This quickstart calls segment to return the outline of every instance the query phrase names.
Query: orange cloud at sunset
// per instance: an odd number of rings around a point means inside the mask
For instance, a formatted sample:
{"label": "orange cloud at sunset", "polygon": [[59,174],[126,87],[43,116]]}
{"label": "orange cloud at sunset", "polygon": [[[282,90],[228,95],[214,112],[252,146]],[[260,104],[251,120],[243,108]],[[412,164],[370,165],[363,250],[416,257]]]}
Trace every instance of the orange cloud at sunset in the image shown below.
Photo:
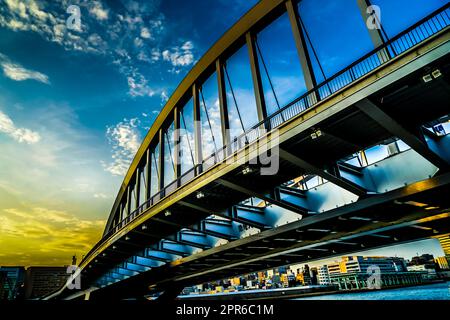
{"label": "orange cloud at sunset", "polygon": [[94,220],[82,219],[68,212],[52,210],[37,207],[26,209],[18,209],[14,208],[0,209],[0,265],[42,265],[59,266],[71,264],[71,258],[75,253],[80,260],[82,255],[87,253],[100,238],[105,222],[101,220]]}

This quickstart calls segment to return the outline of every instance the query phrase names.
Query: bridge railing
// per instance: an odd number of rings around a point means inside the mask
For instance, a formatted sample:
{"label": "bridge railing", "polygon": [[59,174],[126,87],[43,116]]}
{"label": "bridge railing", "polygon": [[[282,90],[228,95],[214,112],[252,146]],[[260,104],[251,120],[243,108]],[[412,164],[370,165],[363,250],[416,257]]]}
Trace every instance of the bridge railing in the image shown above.
{"label": "bridge railing", "polygon": [[[444,6],[421,20],[356,61],[344,69],[324,81],[315,88],[307,92],[283,107],[239,136],[233,138],[230,144],[219,149],[200,164],[192,168],[150,198],[110,230],[102,239],[108,238],[162,199],[197,176],[198,174],[207,170],[212,166],[223,161],[227,156],[241,149],[246,145],[258,140],[266,132],[260,128],[274,129],[308,109],[316,105],[323,100],[332,96],[380,67],[446,28],[450,25],[450,2]],[[99,242],[93,250],[101,243]]]}
{"label": "bridge railing", "polygon": [[258,139],[259,128],[264,127],[273,129],[306,110],[314,106],[322,100],[327,98],[352,84],[356,81],[412,48],[446,28],[450,25],[450,4],[448,4],[436,11],[389,40],[382,45],[365,55],[347,67],[326,80],[310,91],[302,95],[277,111],[264,120],[254,126],[248,131],[236,139],[241,140],[247,139],[251,142]]}
{"label": "bridge railing", "polygon": [[[375,49],[320,84],[315,88],[307,92],[283,107],[239,136],[233,138],[231,144],[218,151],[219,154],[226,154],[225,149],[231,149],[232,154],[247,144],[251,143],[259,139],[264,132],[261,128],[267,128],[274,129],[325,99],[347,87],[363,77],[373,71],[439,32],[450,25],[449,9],[450,5],[448,4],[426,17]],[[205,160],[210,168],[212,159],[220,159],[217,154],[213,154]]]}

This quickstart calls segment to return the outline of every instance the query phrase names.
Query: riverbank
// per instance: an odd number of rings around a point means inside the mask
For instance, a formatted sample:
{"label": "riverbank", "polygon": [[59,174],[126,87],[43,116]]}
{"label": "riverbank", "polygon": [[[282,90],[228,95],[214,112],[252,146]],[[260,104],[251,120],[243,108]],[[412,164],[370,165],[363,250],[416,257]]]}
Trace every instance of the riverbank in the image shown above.
{"label": "riverbank", "polygon": [[417,285],[400,287],[391,287],[378,290],[357,290],[341,291],[333,293],[329,293],[318,295],[303,296],[295,298],[295,300],[450,300],[450,282],[446,281],[436,281],[431,283],[425,283]]}
{"label": "riverbank", "polygon": [[[321,300],[340,300],[338,299],[348,300],[344,296],[348,296],[355,295],[363,297],[365,295],[371,295],[374,293],[386,292],[398,290],[407,290],[410,288],[418,288],[436,285],[440,285],[444,288],[448,282],[441,280],[436,280],[436,281],[413,285],[391,286],[377,290],[371,289],[337,290],[333,290],[332,287],[314,286],[299,287],[262,290],[251,290],[227,293],[209,294],[194,294],[177,297],[181,300],[256,300],[278,300],[282,299],[297,300],[307,299],[312,300],[316,299]],[[450,298],[450,289],[449,290],[449,300]],[[447,286],[450,288],[450,284]]]}
{"label": "riverbank", "polygon": [[193,294],[177,297],[181,300],[248,300],[279,299],[292,299],[300,296],[304,296],[312,294],[316,294],[335,293],[339,291],[332,289],[335,287],[319,286],[305,286],[301,287],[282,288],[263,290],[263,289],[232,292],[225,293],[205,294]]}

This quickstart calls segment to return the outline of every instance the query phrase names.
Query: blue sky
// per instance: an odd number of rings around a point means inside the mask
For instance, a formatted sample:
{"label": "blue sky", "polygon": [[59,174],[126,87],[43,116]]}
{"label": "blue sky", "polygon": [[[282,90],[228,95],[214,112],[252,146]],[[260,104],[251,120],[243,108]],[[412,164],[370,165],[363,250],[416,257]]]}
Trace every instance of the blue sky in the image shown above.
{"label": "blue sky", "polygon": [[[143,137],[170,94],[193,65],[221,34],[257,1],[158,1],[83,1],[79,0],[43,1],[0,0],[0,225],[0,264],[60,264],[68,262],[72,254],[82,255],[98,240],[124,174]],[[66,27],[68,5],[79,5],[81,12],[81,30],[71,30]]]}
{"label": "blue sky", "polygon": [[[257,1],[253,0],[149,0],[145,1],[129,0],[57,0],[0,0],[0,253],[0,264],[58,264],[67,263],[72,255],[85,253],[99,238],[125,171],[151,124],[177,85],[207,49]],[[300,12],[328,77],[373,48],[354,0],[302,0]],[[280,107],[306,91],[287,18],[283,16],[258,36],[258,43],[275,89]],[[257,122],[246,47],[227,61],[227,68],[246,129]],[[387,32],[391,36],[445,3],[441,0],[392,1],[374,0],[381,6]],[[211,80],[202,89],[215,134],[220,133],[215,78]],[[66,27],[69,5],[78,5],[81,10],[81,29],[73,30]],[[265,94],[270,114],[278,109],[265,73],[263,77]],[[230,122],[238,135],[242,127],[236,112],[231,111]],[[212,151],[212,139],[203,147],[205,156]],[[190,109],[186,107],[185,118],[191,118]],[[231,109],[235,108],[233,101],[229,100]],[[204,124],[205,137],[209,128]],[[228,99],[233,98],[228,87]]]}

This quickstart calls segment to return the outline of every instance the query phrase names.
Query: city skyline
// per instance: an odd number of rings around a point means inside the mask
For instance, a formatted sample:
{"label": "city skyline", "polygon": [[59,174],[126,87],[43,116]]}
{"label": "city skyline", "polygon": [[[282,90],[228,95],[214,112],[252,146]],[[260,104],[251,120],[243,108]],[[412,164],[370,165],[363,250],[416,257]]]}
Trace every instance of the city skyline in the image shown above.
{"label": "city skyline", "polygon": [[[432,254],[435,258],[445,256],[444,252],[441,247],[439,241],[436,239],[426,239],[424,240],[416,241],[409,243],[405,244],[401,244],[383,248],[360,251],[354,253],[342,255],[326,259],[313,261],[310,263],[306,263],[311,267],[318,267],[323,265],[340,261],[339,258],[345,256],[373,256],[394,257],[398,257],[403,258],[406,260],[411,260],[412,257],[419,256],[423,254]],[[299,265],[304,265],[303,263]]]}
{"label": "city skyline", "polygon": [[[316,260],[310,260],[312,261],[302,263],[285,265],[280,267],[285,267],[291,270],[303,269],[307,264],[309,268],[318,268],[326,265],[340,263],[343,257],[347,257],[349,256],[353,257],[357,256],[368,257],[401,258],[405,259],[406,262],[411,261],[412,257],[417,257],[428,254],[432,255],[435,259],[439,257],[446,257],[438,239],[427,239],[412,242],[407,244],[402,244],[381,248],[362,251],[357,251],[352,253],[341,255],[337,255],[331,258]],[[263,271],[269,271],[275,268],[271,268]],[[399,255],[400,251],[404,255]]]}

